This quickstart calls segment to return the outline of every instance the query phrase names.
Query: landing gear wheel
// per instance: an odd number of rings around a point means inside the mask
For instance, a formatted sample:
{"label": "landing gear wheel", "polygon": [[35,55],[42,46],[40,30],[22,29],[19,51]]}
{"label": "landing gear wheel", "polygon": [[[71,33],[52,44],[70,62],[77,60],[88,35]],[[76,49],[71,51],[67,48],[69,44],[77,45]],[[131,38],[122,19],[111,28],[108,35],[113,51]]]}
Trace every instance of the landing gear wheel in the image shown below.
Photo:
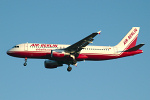
{"label": "landing gear wheel", "polygon": [[25,66],[28,64],[26,63],[22,64]]}
{"label": "landing gear wheel", "polygon": [[67,70],[69,73],[72,69],[72,67],[68,66]]}

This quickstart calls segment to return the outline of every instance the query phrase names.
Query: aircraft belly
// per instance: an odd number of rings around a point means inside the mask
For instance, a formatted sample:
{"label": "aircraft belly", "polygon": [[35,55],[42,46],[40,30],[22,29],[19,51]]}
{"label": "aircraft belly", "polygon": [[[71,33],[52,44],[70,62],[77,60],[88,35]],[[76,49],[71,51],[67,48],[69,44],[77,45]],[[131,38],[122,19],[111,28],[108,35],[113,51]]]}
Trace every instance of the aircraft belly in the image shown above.
{"label": "aircraft belly", "polygon": [[83,54],[86,55],[88,58],[85,60],[105,60],[114,59],[118,58],[118,55],[112,54],[102,54],[98,53],[100,54],[95,53],[97,54],[93,53],[89,53],[87,54]]}

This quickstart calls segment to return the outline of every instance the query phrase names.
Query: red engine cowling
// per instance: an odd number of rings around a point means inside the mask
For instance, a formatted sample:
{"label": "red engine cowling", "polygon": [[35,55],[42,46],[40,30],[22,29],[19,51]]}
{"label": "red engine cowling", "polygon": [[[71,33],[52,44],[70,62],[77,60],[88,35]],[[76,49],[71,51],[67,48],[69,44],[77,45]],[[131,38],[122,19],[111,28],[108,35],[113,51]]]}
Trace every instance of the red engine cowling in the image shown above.
{"label": "red engine cowling", "polygon": [[60,67],[58,66],[63,66],[63,64],[57,62],[52,60],[47,60],[44,62],[45,68],[51,68],[49,69]]}

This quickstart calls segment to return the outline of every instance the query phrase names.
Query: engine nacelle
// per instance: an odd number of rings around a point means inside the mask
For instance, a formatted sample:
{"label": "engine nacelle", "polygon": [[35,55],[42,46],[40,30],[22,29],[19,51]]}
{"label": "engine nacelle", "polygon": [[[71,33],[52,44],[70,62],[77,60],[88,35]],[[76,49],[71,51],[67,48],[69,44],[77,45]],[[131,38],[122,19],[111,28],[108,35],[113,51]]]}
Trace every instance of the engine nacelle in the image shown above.
{"label": "engine nacelle", "polygon": [[60,67],[58,66],[63,66],[63,64],[57,62],[52,60],[47,60],[44,62],[45,68],[51,68],[49,69]]}
{"label": "engine nacelle", "polygon": [[62,50],[52,50],[51,53],[51,57],[58,58],[62,58],[66,56],[69,56],[70,54],[65,52]]}

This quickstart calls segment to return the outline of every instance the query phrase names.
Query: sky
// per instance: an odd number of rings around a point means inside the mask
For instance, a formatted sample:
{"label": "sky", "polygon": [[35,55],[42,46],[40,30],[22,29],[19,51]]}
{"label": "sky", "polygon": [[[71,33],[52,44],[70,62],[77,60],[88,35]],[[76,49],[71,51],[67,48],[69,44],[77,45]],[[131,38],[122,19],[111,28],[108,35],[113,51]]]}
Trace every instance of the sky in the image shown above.
{"label": "sky", "polygon": [[[150,24],[150,1],[148,0],[74,0],[0,0],[0,43],[1,47],[0,52],[1,59],[0,74],[0,100],[49,100],[47,99],[56,100],[119,100],[150,100],[150,66],[149,61],[150,51],[150,36],[149,32]],[[28,65],[25,67],[23,66],[24,60],[23,58],[17,58],[9,56],[5,52],[15,45],[28,42],[31,43],[66,44],[72,44],[94,32],[101,30],[101,34],[95,37],[92,45],[107,46],[114,46],[125,36],[132,27],[140,27],[140,31],[138,37],[137,44],[143,43],[147,44],[140,48],[145,52],[138,55],[113,60],[101,61],[91,61],[79,62],[77,67],[72,66],[73,70],[71,72],[67,72],[67,65],[65,65],[56,69],[46,69],[44,66],[45,59],[28,59]]]}

